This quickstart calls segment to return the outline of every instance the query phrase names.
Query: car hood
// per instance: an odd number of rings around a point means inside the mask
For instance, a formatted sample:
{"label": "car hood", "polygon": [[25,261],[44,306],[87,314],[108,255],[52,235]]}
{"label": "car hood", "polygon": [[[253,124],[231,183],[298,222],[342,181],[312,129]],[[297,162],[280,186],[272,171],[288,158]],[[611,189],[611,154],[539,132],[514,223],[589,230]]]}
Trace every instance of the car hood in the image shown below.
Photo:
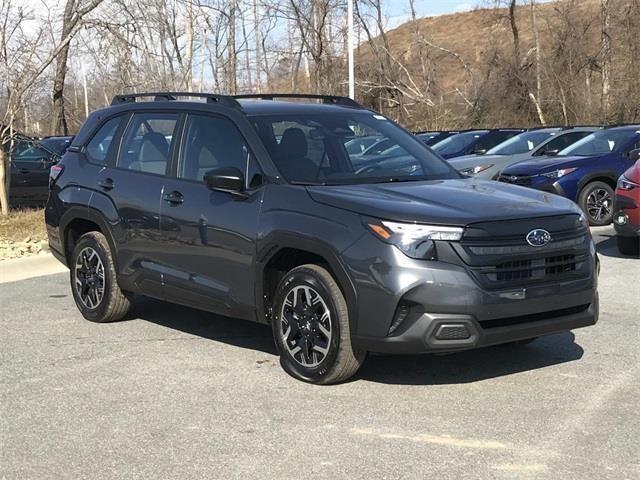
{"label": "car hood", "polygon": [[452,179],[450,180],[333,186],[307,186],[310,196],[317,202],[368,216],[397,221],[432,223],[442,225],[455,225],[462,226],[481,221],[505,220],[527,217],[538,217],[580,212],[572,202],[561,197],[537,190],[497,182],[471,179]]}
{"label": "car hood", "polygon": [[507,167],[501,171],[501,174],[507,175],[536,175],[564,168],[583,165],[587,162],[597,161],[604,156],[600,157],[572,156],[561,157],[555,156],[545,156],[527,160],[521,161]]}

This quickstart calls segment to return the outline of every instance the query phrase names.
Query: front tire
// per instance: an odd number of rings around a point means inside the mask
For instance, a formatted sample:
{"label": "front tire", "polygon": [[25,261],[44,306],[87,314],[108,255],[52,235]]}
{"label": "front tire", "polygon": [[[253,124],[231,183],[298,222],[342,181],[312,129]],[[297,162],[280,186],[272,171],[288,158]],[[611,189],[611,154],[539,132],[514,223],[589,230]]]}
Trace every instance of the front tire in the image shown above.
{"label": "front tire", "polygon": [[603,226],[611,223],[613,216],[613,204],[614,192],[612,187],[606,183],[599,181],[595,181],[586,185],[579,194],[578,203],[585,214],[591,226]]}
{"label": "front tire", "polygon": [[71,287],[76,304],[85,319],[95,322],[103,323],[116,321],[122,319],[127,313],[130,307],[130,301],[119,287],[111,250],[105,236],[99,232],[89,232],[80,237],[72,253],[70,265],[70,277]]}
{"label": "front tire", "polygon": [[341,382],[353,376],[363,363],[366,353],[352,349],[347,304],[339,286],[326,269],[316,265],[309,264],[294,268],[284,275],[277,288],[274,300],[272,324],[275,341],[279,351],[281,364],[284,370],[295,378],[311,383],[320,384],[332,384]]}
{"label": "front tire", "polygon": [[618,249],[623,255],[632,256],[638,256],[640,253],[640,238],[636,237],[632,237],[617,235],[617,243]]}

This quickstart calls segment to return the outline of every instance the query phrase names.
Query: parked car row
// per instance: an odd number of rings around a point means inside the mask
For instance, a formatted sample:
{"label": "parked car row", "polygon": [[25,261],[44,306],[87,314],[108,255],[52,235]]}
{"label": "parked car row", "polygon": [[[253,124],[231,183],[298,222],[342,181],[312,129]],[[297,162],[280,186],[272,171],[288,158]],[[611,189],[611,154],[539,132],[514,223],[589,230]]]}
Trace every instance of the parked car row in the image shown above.
{"label": "parked car row", "polygon": [[[626,254],[637,254],[640,243],[640,192],[637,164],[640,160],[640,125],[621,125],[612,127],[592,126],[581,126],[538,128],[521,131],[514,129],[429,132],[419,132],[415,135],[446,159],[462,174],[481,179],[490,179],[532,188],[566,197],[577,203],[585,213],[590,224],[596,226],[609,224],[614,221],[618,235],[619,250]],[[515,131],[509,138],[489,148],[484,148],[496,138],[496,131],[505,136]]]}
{"label": "parked car row", "polygon": [[10,203],[15,206],[27,206],[42,205],[46,202],[48,194],[49,174],[51,166],[57,163],[72,142],[73,136],[51,136],[39,139],[20,137],[14,144],[12,150],[9,144],[5,144],[5,152],[11,155]]}

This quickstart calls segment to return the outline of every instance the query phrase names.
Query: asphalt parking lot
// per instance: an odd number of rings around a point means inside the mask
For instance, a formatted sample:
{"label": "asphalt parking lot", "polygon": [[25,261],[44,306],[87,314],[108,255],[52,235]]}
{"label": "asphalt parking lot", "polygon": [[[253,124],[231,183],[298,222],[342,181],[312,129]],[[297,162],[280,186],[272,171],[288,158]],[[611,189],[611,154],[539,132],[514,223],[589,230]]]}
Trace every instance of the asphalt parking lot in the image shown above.
{"label": "asphalt parking lot", "polygon": [[329,387],[312,386],[293,380],[280,369],[268,327],[212,315],[147,299],[138,299],[128,321],[100,326],[83,320],[73,304],[66,274],[51,275],[0,285],[1,384],[0,475],[2,479],[45,478],[429,478],[440,479],[485,478],[640,479],[640,415],[640,260],[619,257],[609,228],[596,230],[602,264],[600,280],[601,321],[594,327],[540,339],[527,346],[492,348],[446,356],[370,356],[357,377],[348,383]]}

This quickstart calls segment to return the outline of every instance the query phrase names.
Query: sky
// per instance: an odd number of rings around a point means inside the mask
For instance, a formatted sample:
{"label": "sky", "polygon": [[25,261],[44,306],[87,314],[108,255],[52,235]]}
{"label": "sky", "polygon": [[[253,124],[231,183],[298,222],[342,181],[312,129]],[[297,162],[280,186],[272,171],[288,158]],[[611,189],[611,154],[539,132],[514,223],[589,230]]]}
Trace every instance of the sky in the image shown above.
{"label": "sky", "polygon": [[[415,0],[414,3],[417,17],[433,16],[468,11],[480,6],[487,6],[496,2],[490,0]],[[389,15],[387,28],[393,28],[401,24],[410,19],[410,12],[408,0],[383,0],[383,7]],[[538,3],[549,1],[550,0],[537,0]],[[519,4],[524,2],[521,0]]]}

